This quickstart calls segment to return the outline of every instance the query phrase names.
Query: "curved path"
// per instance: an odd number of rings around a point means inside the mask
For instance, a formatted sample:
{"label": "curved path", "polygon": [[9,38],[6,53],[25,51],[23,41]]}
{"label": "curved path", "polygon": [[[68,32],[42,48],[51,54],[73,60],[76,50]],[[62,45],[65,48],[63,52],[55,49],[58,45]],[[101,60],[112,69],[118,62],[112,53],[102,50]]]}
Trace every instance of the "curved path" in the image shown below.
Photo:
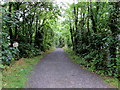
{"label": "curved path", "polygon": [[34,70],[31,72],[30,79],[27,83],[26,86],[26,88],[110,88],[99,76],[90,72],[86,70],[83,70],[79,65],[72,63],[70,59],[64,51],[63,49],[59,48],[56,49],[56,50],[48,54],[36,65]]}

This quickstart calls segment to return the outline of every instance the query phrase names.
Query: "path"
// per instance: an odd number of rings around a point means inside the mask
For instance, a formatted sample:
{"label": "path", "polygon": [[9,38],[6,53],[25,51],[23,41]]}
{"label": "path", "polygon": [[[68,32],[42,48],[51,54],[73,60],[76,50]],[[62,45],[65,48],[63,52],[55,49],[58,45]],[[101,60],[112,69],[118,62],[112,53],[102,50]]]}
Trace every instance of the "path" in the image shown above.
{"label": "path", "polygon": [[86,70],[83,70],[79,65],[73,64],[70,60],[70,59],[64,51],[63,49],[59,48],[56,49],[56,50],[48,54],[36,65],[34,70],[32,72],[30,76],[30,80],[27,82],[26,87],[29,88],[108,88],[109,86],[97,75],[90,72]]}

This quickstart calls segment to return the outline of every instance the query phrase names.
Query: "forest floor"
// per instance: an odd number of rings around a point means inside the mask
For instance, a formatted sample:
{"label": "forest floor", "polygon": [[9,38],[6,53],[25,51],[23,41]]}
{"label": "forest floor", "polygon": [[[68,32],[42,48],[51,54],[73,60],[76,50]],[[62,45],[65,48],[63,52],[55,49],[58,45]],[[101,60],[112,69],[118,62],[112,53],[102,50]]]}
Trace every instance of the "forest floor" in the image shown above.
{"label": "forest floor", "polygon": [[59,48],[56,49],[56,50],[50,53],[45,55],[35,67],[33,71],[28,75],[29,79],[27,83],[26,84],[26,88],[111,88],[107,83],[106,84],[100,76],[99,78],[99,75],[93,73],[87,70],[81,69],[83,68],[78,65],[73,63],[72,62],[68,56],[64,51],[63,49]]}

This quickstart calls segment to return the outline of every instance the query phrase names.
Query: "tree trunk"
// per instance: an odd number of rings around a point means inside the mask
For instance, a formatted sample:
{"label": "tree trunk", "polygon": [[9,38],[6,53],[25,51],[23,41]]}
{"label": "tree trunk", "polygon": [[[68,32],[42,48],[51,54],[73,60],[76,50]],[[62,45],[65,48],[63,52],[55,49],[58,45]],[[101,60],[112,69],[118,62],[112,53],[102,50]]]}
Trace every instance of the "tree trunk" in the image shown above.
{"label": "tree trunk", "polygon": [[74,42],[73,37],[73,32],[71,24],[71,21],[70,23],[70,30],[72,43],[73,47],[74,47],[74,43],[73,45]]}
{"label": "tree trunk", "polygon": [[92,3],[90,1],[90,6],[91,16],[92,24],[92,28],[95,34],[97,32],[95,19],[94,18],[94,14],[92,8]]}
{"label": "tree trunk", "polygon": [[[15,38],[14,38],[17,43],[18,39],[18,22],[15,27]],[[16,4],[15,8],[16,12],[17,13],[19,9],[20,3],[18,2],[14,3]],[[19,20],[18,17],[17,20]]]}
{"label": "tree trunk", "polygon": [[[11,23],[8,23],[9,29],[10,41],[10,47],[13,47],[13,35],[11,25]],[[13,3],[9,2],[9,12],[8,16],[11,20],[11,12],[12,4]]]}

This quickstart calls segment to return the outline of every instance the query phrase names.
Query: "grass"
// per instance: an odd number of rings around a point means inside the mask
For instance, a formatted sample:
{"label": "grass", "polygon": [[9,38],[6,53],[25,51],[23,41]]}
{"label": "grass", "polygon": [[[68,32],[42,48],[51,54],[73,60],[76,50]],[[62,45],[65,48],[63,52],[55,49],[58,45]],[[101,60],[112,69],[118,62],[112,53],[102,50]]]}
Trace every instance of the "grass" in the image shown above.
{"label": "grass", "polygon": [[118,88],[118,79],[116,78],[105,76],[101,77],[103,78],[105,82],[107,82],[110,86],[114,88]]}
{"label": "grass", "polygon": [[[87,63],[83,58],[81,58],[76,55],[75,54],[73,50],[67,48],[63,48],[67,54],[68,54],[71,59],[73,63],[78,64],[84,69],[91,71],[92,73],[96,73],[96,74],[100,75],[101,78],[103,78],[103,80],[109,84],[112,88],[118,88],[118,79],[116,78],[110,77],[103,74],[102,71],[93,71],[93,69],[88,67],[83,66]],[[83,65],[82,66],[82,64],[83,64]]]}
{"label": "grass", "polygon": [[2,84],[2,87],[5,88],[24,88],[25,86],[25,84],[28,79],[27,75],[33,70],[33,68],[40,60],[45,54],[49,53],[55,49],[55,48],[50,49],[52,50],[48,50],[45,52],[41,53],[41,55],[33,57],[34,58],[21,58],[21,59],[17,61],[13,64],[10,66],[6,66],[3,72],[3,73],[2,82],[3,80]]}

